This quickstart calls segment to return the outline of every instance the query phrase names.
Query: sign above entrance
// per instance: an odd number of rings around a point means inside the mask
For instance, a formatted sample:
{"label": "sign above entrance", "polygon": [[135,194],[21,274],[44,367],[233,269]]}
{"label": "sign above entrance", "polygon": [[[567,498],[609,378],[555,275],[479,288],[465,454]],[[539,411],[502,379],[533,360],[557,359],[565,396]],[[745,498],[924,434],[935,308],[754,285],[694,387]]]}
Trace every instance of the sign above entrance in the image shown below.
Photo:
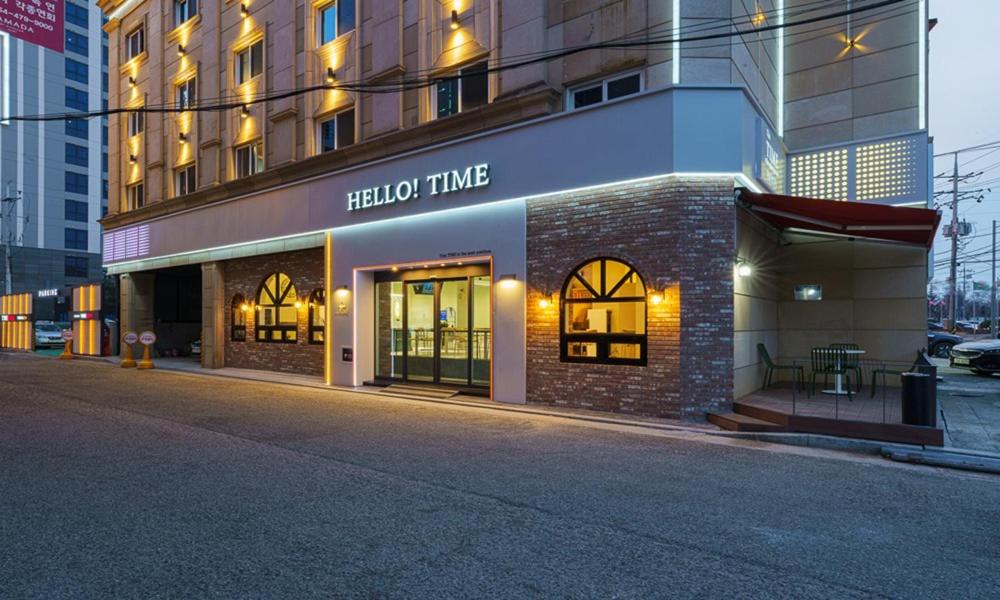
{"label": "sign above entrance", "polygon": [[347,194],[347,208],[349,212],[374,208],[419,199],[423,182],[423,189],[429,196],[436,196],[489,186],[490,182],[489,164],[483,163],[462,169],[446,171],[429,175],[422,180],[418,178],[409,179],[390,184],[353,191]]}

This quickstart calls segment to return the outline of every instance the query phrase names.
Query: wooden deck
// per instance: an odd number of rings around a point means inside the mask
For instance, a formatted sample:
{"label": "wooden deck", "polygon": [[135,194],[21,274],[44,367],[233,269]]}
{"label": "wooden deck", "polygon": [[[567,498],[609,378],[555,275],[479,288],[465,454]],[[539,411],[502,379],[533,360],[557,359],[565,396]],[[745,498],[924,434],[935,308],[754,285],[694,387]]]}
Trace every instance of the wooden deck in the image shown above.
{"label": "wooden deck", "polygon": [[888,388],[883,395],[881,388],[873,399],[870,395],[870,388],[859,394],[854,394],[850,400],[845,396],[836,396],[819,393],[808,396],[789,387],[775,387],[747,395],[734,402],[732,413],[710,414],[707,420],[721,427],[737,431],[777,431],[819,434],[902,443],[939,446],[943,446],[943,432],[940,428],[906,425],[901,422],[900,389]]}

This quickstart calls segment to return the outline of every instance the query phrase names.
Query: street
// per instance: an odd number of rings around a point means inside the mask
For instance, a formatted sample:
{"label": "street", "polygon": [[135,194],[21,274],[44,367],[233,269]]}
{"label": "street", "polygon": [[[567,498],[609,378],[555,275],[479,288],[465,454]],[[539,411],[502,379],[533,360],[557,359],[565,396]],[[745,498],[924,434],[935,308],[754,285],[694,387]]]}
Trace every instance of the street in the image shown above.
{"label": "street", "polygon": [[1000,587],[1000,477],[892,463],[876,458],[742,442],[729,444],[612,430],[565,419],[157,371],[124,370],[102,362],[0,354],[0,598],[313,597],[797,597],[995,598]]}

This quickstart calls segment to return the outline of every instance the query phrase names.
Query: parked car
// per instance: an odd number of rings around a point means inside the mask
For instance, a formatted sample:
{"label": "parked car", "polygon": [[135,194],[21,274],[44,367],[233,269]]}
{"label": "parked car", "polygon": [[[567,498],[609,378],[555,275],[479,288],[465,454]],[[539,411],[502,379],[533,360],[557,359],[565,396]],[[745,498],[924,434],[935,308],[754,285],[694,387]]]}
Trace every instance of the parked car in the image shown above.
{"label": "parked car", "polygon": [[928,338],[927,347],[931,356],[939,358],[949,358],[951,349],[955,346],[964,342],[962,337],[941,331],[928,331]]}
{"label": "parked car", "polygon": [[201,353],[201,340],[199,339],[191,342],[186,345],[184,355],[198,357],[200,357]]}
{"label": "parked car", "polygon": [[950,363],[951,367],[970,369],[973,373],[981,375],[989,375],[1000,372],[1000,340],[988,340],[986,341],[966,342],[954,346],[950,351]]}
{"label": "parked car", "polygon": [[928,321],[928,331],[943,331],[944,327],[941,323],[929,320]]}
{"label": "parked car", "polygon": [[52,322],[38,321],[34,325],[35,345],[36,348],[50,347],[59,347],[63,345],[62,330],[59,326]]}

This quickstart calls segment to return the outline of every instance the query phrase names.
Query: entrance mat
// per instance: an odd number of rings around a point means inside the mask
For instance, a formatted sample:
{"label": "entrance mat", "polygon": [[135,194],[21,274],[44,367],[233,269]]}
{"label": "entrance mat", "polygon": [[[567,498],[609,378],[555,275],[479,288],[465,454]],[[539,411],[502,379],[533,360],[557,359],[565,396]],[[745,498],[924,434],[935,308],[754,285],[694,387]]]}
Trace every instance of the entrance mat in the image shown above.
{"label": "entrance mat", "polygon": [[407,384],[392,384],[380,390],[379,393],[389,395],[402,395],[438,399],[445,399],[450,398],[458,394],[458,390],[438,387]]}

